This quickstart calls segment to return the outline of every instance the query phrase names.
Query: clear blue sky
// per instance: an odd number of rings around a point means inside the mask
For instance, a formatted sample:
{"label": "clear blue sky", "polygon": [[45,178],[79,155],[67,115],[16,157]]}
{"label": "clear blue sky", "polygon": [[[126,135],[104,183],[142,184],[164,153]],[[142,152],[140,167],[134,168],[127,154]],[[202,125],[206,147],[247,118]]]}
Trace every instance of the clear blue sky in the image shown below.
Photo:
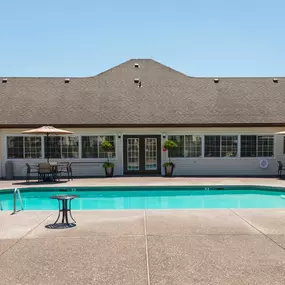
{"label": "clear blue sky", "polygon": [[191,76],[285,76],[285,0],[267,0],[145,0],[141,1],[125,0],[0,0],[0,25],[1,29],[0,52],[0,76],[91,76],[99,73],[131,58],[152,58]]}

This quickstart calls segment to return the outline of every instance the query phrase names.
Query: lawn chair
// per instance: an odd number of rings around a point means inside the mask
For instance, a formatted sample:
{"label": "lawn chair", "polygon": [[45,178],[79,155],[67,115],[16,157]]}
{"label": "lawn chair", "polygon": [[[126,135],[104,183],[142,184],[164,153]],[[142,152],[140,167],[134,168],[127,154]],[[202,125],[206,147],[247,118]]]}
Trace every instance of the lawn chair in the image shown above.
{"label": "lawn chair", "polygon": [[39,180],[43,180],[42,181],[46,180],[46,176],[51,176],[52,174],[51,167],[49,163],[40,163],[39,166],[38,175],[39,173]]}
{"label": "lawn chair", "polygon": [[27,162],[26,164],[27,169],[26,174],[26,182],[29,182],[30,180],[31,175],[32,173],[36,173],[38,177],[38,181],[39,179],[39,170],[38,166],[28,164]]}
{"label": "lawn chair", "polygon": [[282,173],[282,171],[285,171],[285,168],[282,162],[280,161],[278,161],[278,175],[281,179]]}
{"label": "lawn chair", "polygon": [[65,163],[62,163],[58,165],[58,172],[60,175],[60,177],[62,173],[66,173],[67,175],[68,181],[72,178],[71,175],[71,166],[69,162]]}

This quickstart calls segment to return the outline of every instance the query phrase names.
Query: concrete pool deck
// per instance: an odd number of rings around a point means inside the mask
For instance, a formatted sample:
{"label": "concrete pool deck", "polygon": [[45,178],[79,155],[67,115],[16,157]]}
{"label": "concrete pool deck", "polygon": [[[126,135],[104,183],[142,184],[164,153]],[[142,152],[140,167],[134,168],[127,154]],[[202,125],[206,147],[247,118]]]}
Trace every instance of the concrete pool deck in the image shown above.
{"label": "concrete pool deck", "polygon": [[[188,285],[192,284],[207,285],[236,285],[251,284],[268,285],[285,284],[285,209],[190,209],[188,210],[124,210],[102,211],[73,211],[73,215],[77,222],[77,227],[68,229],[48,229],[44,227],[54,222],[57,216],[57,211],[23,211],[13,215],[7,211],[0,211],[0,285],[61,285],[66,284],[155,285]],[[90,179],[77,179],[60,185],[66,186],[171,185],[254,185],[285,187],[285,181],[272,178],[186,178],[137,177],[135,178]],[[31,186],[19,181],[0,181],[0,188],[9,188]]]}
{"label": "concrete pool deck", "polygon": [[41,187],[74,186],[74,187],[79,186],[150,186],[162,186],[166,185],[185,186],[189,186],[220,185],[234,185],[238,186],[247,185],[270,186],[277,187],[285,187],[285,179],[273,178],[251,178],[209,177],[173,177],[169,178],[163,177],[114,177],[112,178],[86,178],[76,179],[68,181],[63,178],[61,182],[53,183],[39,183],[36,181],[32,181],[28,183],[22,180],[0,180],[0,189],[3,189],[19,187],[19,188],[26,187]]}
{"label": "concrete pool deck", "polygon": [[199,284],[203,285],[216,284],[223,285],[240,284],[257,284],[262,285],[285,284],[285,209],[260,210],[242,209],[204,210],[164,210],[74,211],[74,216],[77,221],[77,228],[49,230],[45,226],[55,221],[58,212],[48,211],[24,211],[11,216],[9,212],[0,212],[0,285],[30,285],[34,284],[45,285],[81,284],[140,285],[168,284],[179,285]]}

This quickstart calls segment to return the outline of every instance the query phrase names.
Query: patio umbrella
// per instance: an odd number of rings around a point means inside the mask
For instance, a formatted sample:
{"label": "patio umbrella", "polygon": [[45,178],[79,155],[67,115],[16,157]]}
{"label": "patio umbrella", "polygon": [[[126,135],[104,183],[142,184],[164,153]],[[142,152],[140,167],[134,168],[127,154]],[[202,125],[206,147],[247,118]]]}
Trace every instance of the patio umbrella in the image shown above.
{"label": "patio umbrella", "polygon": [[52,135],[62,135],[73,134],[73,132],[68,131],[55,128],[51,126],[45,126],[38,128],[25,131],[22,132],[22,134],[31,134],[42,135],[46,135],[47,139],[47,161],[49,162],[50,153],[49,146],[49,136]]}

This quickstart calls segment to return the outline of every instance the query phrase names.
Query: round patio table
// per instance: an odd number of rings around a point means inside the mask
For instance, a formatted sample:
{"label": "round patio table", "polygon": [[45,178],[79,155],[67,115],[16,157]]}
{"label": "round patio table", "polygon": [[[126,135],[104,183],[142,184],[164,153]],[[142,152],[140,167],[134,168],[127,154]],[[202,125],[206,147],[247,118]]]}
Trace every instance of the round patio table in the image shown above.
{"label": "round patio table", "polygon": [[[49,198],[53,199],[57,199],[59,204],[59,211],[57,219],[54,223],[54,225],[57,224],[57,223],[60,218],[60,214],[62,213],[62,224],[64,224],[68,226],[69,227],[73,227],[77,225],[73,224],[76,223],[71,213],[71,201],[74,199],[80,197],[77,195],[56,195]],[[70,217],[74,222],[75,223],[69,223],[68,216],[68,212],[70,216]]]}

